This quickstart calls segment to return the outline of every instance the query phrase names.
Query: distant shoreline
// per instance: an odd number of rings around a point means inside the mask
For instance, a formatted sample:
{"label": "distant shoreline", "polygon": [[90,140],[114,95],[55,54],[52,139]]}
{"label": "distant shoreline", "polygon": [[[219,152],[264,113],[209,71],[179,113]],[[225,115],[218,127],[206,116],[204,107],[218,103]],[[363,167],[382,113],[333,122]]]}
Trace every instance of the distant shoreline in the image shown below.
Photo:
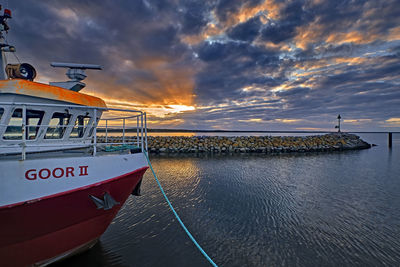
{"label": "distant shoreline", "polygon": [[[178,129],[152,129],[150,128],[146,131],[154,133],[187,133],[191,132],[198,133],[310,133],[312,134],[325,133],[329,134],[333,133],[337,133],[337,131],[292,131],[294,130],[277,131],[273,130],[269,131],[257,131],[235,130],[200,130]],[[343,133],[354,133],[358,134],[367,133],[392,133],[399,134],[400,132],[396,131],[384,131],[386,132],[380,131],[343,131]],[[106,131],[111,132],[122,132],[122,129],[115,129],[111,128]],[[135,129],[130,128],[125,130],[125,132],[135,132],[137,131],[136,127]],[[105,129],[97,129],[97,132],[105,132]]]}

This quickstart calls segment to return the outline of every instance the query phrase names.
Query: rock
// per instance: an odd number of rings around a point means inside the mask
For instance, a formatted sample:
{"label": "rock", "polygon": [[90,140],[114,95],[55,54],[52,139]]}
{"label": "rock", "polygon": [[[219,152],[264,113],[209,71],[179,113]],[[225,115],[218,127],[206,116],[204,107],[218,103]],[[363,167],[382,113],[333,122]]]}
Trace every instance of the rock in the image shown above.
{"label": "rock", "polygon": [[[341,133],[332,133],[323,135],[299,137],[257,136],[223,137],[224,136],[181,137],[177,136],[173,137],[151,136],[148,137],[148,147],[150,153],[197,153],[201,152],[216,153],[282,153],[303,152],[322,151],[349,150],[370,148],[372,146],[360,138],[360,137],[353,134]],[[105,136],[98,136],[98,143],[121,143],[123,137],[107,137],[107,142]],[[135,137],[125,137],[125,141],[131,142],[135,142]]]}

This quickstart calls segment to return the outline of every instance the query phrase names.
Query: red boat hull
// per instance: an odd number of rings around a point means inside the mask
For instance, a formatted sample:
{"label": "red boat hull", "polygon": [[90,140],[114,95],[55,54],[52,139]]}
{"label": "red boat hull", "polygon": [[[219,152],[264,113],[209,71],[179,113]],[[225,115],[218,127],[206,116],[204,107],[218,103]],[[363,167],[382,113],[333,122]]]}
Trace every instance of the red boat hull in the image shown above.
{"label": "red boat hull", "polygon": [[[82,248],[100,237],[104,232],[137,184],[139,183],[148,167],[144,167],[129,173],[91,185],[54,195],[22,203],[15,204],[0,208],[0,244],[0,257],[2,266],[27,266],[47,261]],[[111,195],[119,204],[108,210],[98,209],[89,196],[90,195],[102,198],[105,192]]]}

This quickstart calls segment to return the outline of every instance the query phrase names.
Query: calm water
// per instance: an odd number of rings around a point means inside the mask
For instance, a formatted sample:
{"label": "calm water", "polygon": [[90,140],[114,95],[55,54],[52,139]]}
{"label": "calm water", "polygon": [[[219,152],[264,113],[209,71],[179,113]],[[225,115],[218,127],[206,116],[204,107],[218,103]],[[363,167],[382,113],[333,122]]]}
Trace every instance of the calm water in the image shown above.
{"label": "calm water", "polygon": [[[363,140],[379,145],[368,150],[335,153],[274,155],[194,156],[152,157],[152,163],[171,201],[187,226],[203,247],[219,266],[400,266],[400,134],[394,134],[393,150],[387,149],[387,134],[362,134]],[[60,266],[210,266],[189,240],[174,218],[157,187],[153,177],[148,170],[142,185],[143,197],[130,197],[97,246],[90,251],[63,262]]]}

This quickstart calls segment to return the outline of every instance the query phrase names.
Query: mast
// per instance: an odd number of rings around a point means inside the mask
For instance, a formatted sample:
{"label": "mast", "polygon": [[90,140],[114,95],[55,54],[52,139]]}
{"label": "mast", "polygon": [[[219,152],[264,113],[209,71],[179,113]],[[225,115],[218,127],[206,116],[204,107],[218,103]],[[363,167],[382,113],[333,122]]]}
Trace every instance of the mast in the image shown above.
{"label": "mast", "polygon": [[[3,49],[1,49],[0,58],[1,63],[0,68],[1,68],[0,73],[0,80],[4,80],[6,79],[5,66],[6,64],[5,59],[5,55]],[[0,44],[2,45],[4,41],[4,39],[1,35],[0,40]]]}
{"label": "mast", "polygon": [[[4,11],[3,15],[0,15],[0,50],[1,48],[0,59],[1,62],[0,67],[0,80],[4,80],[8,78],[6,74],[6,70],[5,69],[7,64],[5,54],[5,52],[15,52],[15,47],[10,45],[9,45],[5,42],[4,33],[8,33],[9,27],[6,20],[11,19],[11,11],[8,9],[4,9]],[[0,4],[0,11],[2,10],[2,6]]]}

